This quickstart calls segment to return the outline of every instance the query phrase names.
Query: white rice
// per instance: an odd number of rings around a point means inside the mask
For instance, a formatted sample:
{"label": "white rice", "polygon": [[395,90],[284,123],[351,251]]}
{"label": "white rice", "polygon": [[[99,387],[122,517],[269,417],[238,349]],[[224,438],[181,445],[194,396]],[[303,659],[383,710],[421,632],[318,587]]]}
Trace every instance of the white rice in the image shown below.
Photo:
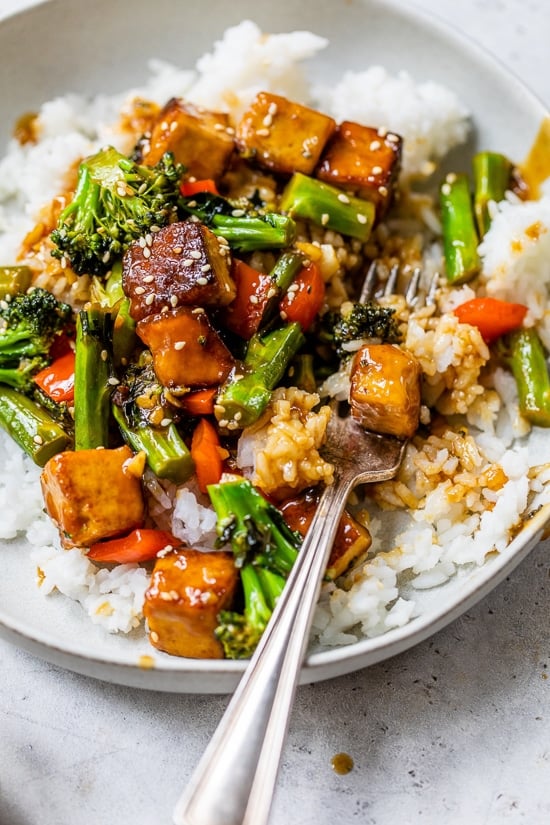
{"label": "white rice", "polygon": [[[332,88],[308,89],[300,63],[326,46],[326,40],[307,32],[264,36],[254,23],[247,21],[233,28],[190,70],[182,70],[162,61],[151,61],[151,79],[141,88],[116,97],[100,96],[91,102],[74,94],[45,103],[39,114],[40,142],[21,146],[13,141],[0,165],[0,263],[11,262],[24,235],[33,225],[40,208],[62,190],[65,170],[73,162],[109,141],[123,149],[125,137],[115,126],[120,109],[136,96],[163,103],[172,96],[184,96],[209,108],[226,111],[235,120],[258,91],[267,90],[316,105],[339,120],[351,119],[398,132],[405,138],[404,175],[427,174],[448,150],[465,140],[469,129],[468,112],[452,92],[433,82],[416,84],[405,71],[393,78],[382,66],[347,74]],[[346,644],[402,626],[419,613],[413,591],[441,586],[462,566],[481,566],[492,550],[504,551],[530,497],[532,507],[549,500],[549,470],[530,480],[526,469],[541,458],[530,455],[528,447],[514,447],[514,440],[528,429],[519,417],[513,377],[499,369],[493,376],[495,393],[484,395],[485,407],[468,410],[469,424],[477,428],[477,443],[489,461],[501,461],[509,480],[497,494],[488,489],[482,492],[494,509],[471,514],[465,501],[450,505],[441,484],[407,520],[373,514],[369,525],[376,555],[350,577],[347,588],[329,585],[324,592],[315,617],[314,632],[322,646]],[[26,535],[40,573],[44,595],[56,589],[80,603],[92,620],[111,632],[130,632],[139,622],[148,572],[135,565],[99,569],[78,550],[61,551],[55,529],[44,514],[38,470],[4,434],[0,432],[0,539]],[[495,208],[493,225],[480,248],[486,293],[529,304],[530,320],[542,322],[546,345],[550,344],[547,303],[550,274],[550,199],[524,204],[509,200]],[[195,488],[176,489],[147,476],[152,512],[159,524],[194,546],[213,546],[215,515]],[[440,341],[441,369],[453,360],[453,348]],[[468,286],[456,291],[454,301],[458,304],[473,294]],[[335,394],[348,388],[342,376],[333,378]],[[520,238],[519,248],[510,249],[510,238]],[[412,582],[405,596],[402,586],[404,577]],[[535,239],[529,230],[536,222],[540,229]]]}

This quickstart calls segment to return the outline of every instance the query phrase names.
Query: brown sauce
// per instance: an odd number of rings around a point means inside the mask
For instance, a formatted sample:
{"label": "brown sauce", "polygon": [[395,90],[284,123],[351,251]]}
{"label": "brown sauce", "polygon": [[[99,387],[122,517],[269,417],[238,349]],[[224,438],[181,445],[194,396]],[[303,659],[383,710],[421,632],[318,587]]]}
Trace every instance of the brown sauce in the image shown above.
{"label": "brown sauce", "polygon": [[353,757],[346,753],[338,753],[333,756],[331,760],[331,765],[334,772],[340,775],[346,775],[353,769],[354,765]]}

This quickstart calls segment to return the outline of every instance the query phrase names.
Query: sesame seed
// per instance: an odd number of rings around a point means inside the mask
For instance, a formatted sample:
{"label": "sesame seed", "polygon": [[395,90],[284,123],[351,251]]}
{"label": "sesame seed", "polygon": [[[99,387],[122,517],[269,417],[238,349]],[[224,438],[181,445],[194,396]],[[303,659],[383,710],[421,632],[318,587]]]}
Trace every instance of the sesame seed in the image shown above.
{"label": "sesame seed", "polygon": [[178,341],[174,343],[174,349],[178,351],[180,351],[185,347],[186,343],[185,341]]}
{"label": "sesame seed", "polygon": [[222,427],[227,427],[228,423],[229,423],[227,419],[223,419],[219,421],[219,426]]}
{"label": "sesame seed", "polygon": [[168,305],[164,305],[161,309],[161,313],[168,313],[169,311],[169,307]]}
{"label": "sesame seed", "polygon": [[196,281],[198,285],[207,285],[208,283],[208,279],[205,277],[201,277],[203,276],[199,277],[198,277]]}
{"label": "sesame seed", "polygon": [[191,312],[193,313],[191,314],[198,315],[205,314],[205,312],[204,308],[200,307],[195,307]]}
{"label": "sesame seed", "polygon": [[169,129],[169,125],[167,121],[162,121],[160,125],[161,130],[167,130]]}
{"label": "sesame seed", "polygon": [[381,148],[382,143],[378,140],[374,140],[370,143],[369,147],[371,151],[375,151]]}
{"label": "sesame seed", "polygon": [[151,227],[150,225],[150,232],[154,234],[159,232],[160,231],[160,227],[156,225],[152,225]]}
{"label": "sesame seed", "polygon": [[268,109],[268,113],[272,116],[276,114],[278,110],[278,106],[275,102],[271,102],[269,105]]}
{"label": "sesame seed", "polygon": [[233,209],[231,213],[233,217],[241,217],[245,215],[245,211],[242,209]]}
{"label": "sesame seed", "polygon": [[399,143],[400,141],[400,137],[394,133],[388,133],[386,136],[386,140],[391,143]]}
{"label": "sesame seed", "polygon": [[67,258],[64,254],[60,260],[60,264],[62,269],[66,269],[66,268],[68,264]]}
{"label": "sesame seed", "polygon": [[179,598],[179,593],[175,590],[171,590],[170,593],[171,597],[173,601],[177,601]]}
{"label": "sesame seed", "polygon": [[218,122],[214,124],[214,129],[217,131],[224,131],[226,127],[222,123]]}
{"label": "sesame seed", "polygon": [[145,289],[144,287],[139,286],[137,287],[136,287],[134,291],[136,295],[140,295],[144,294],[146,290]]}
{"label": "sesame seed", "polygon": [[198,250],[192,250],[189,254],[192,259],[198,260],[202,258],[202,253]]}
{"label": "sesame seed", "polygon": [[273,287],[269,289],[267,293],[267,298],[269,299],[275,297],[276,293],[277,295],[277,290]]}
{"label": "sesame seed", "polygon": [[375,174],[380,174],[384,171],[383,170],[381,166],[373,166],[372,169],[372,173]]}
{"label": "sesame seed", "polygon": [[210,271],[211,269],[211,265],[209,264],[205,264],[201,266],[201,271],[205,273]]}
{"label": "sesame seed", "polygon": [[160,423],[160,425],[164,427],[168,427],[171,423],[172,425],[172,419],[170,418],[163,418]]}
{"label": "sesame seed", "polygon": [[348,196],[343,193],[338,194],[338,199],[341,203],[348,204],[350,203],[350,200]]}
{"label": "sesame seed", "polygon": [[254,305],[258,304],[258,297],[254,295],[251,295],[249,299],[250,303]]}
{"label": "sesame seed", "polygon": [[456,174],[454,173],[451,173],[447,174],[446,179],[445,179],[447,183],[452,184],[456,182],[457,178]]}
{"label": "sesame seed", "polygon": [[441,188],[442,194],[446,196],[448,196],[451,192],[451,187],[449,183],[444,183]]}
{"label": "sesame seed", "polygon": [[[143,278],[144,283],[150,284],[151,283],[154,281],[154,276],[152,275],[148,275]],[[137,293],[137,289],[141,289],[140,288],[139,286],[136,290]]]}
{"label": "sesame seed", "polygon": [[268,113],[265,117],[264,117],[262,122],[264,127],[271,127],[272,125],[273,119],[272,115]]}
{"label": "sesame seed", "polygon": [[43,443],[43,438],[38,434],[37,434],[33,436],[33,442],[38,445],[42,445],[44,442]]}
{"label": "sesame seed", "polygon": [[110,252],[108,251],[103,255],[102,260],[103,263],[107,263],[109,261],[110,257]]}
{"label": "sesame seed", "polygon": [[195,208],[197,205],[197,201],[195,200],[190,200],[192,201],[188,201],[187,205],[192,208]]}
{"label": "sesame seed", "polygon": [[192,215],[189,217],[189,221],[193,223],[198,223],[200,222],[200,218],[196,215]]}
{"label": "sesame seed", "polygon": [[280,312],[280,316],[282,320],[286,320],[287,318],[288,317],[286,312],[282,311]]}
{"label": "sesame seed", "polygon": [[386,186],[380,185],[378,188],[378,193],[384,197],[388,194],[388,190]]}
{"label": "sesame seed", "polygon": [[100,354],[100,357],[102,361],[106,362],[108,359],[108,354],[107,350],[103,349]]}
{"label": "sesame seed", "polygon": [[240,421],[242,417],[242,412],[240,411],[236,411],[234,415],[234,420],[236,421]]}
{"label": "sesame seed", "polygon": [[270,134],[270,130],[267,128],[261,128],[256,130],[256,135],[262,137],[268,137]]}
{"label": "sesame seed", "polygon": [[321,217],[321,224],[325,227],[328,223],[330,219],[330,217],[328,213],[323,213]]}
{"label": "sesame seed", "polygon": [[183,252],[183,248],[180,246],[176,246],[172,248],[173,253],[178,255],[182,253]]}
{"label": "sesame seed", "polygon": [[188,267],[186,266],[191,266],[193,263],[193,259],[191,258],[187,258],[183,260],[182,265]]}
{"label": "sesame seed", "polygon": [[145,298],[145,304],[149,306],[154,302],[155,298],[154,294],[152,293]]}
{"label": "sesame seed", "polygon": [[233,127],[227,126],[225,132],[229,135],[233,135],[235,134],[235,130]]}
{"label": "sesame seed", "polygon": [[151,251],[149,247],[145,246],[147,247],[143,248],[143,254],[144,258],[148,259],[151,255]]}
{"label": "sesame seed", "polygon": [[178,296],[174,294],[170,297],[170,303],[172,307],[176,307],[178,304]]}
{"label": "sesame seed", "polygon": [[359,213],[357,216],[357,219],[360,224],[367,224],[368,219],[367,218],[364,214]]}
{"label": "sesame seed", "polygon": [[231,430],[235,430],[239,428],[239,426],[237,422],[235,421],[231,421],[227,423],[227,429]]}
{"label": "sesame seed", "polygon": [[164,591],[160,591],[158,595],[159,595],[160,599],[166,601],[172,601],[172,594]]}
{"label": "sesame seed", "polygon": [[388,130],[384,127],[380,127],[377,131],[378,136],[384,138],[387,136],[388,132]]}
{"label": "sesame seed", "polygon": [[219,404],[215,404],[214,408],[214,412],[221,415],[226,412],[225,411],[225,407],[223,405]]}
{"label": "sesame seed", "polygon": [[159,639],[158,633],[154,632],[156,631],[151,631],[150,636],[151,641],[154,643],[158,643]]}
{"label": "sesame seed", "polygon": [[119,384],[120,383],[118,379],[116,377],[112,376],[107,379],[107,383],[112,386],[115,386]]}

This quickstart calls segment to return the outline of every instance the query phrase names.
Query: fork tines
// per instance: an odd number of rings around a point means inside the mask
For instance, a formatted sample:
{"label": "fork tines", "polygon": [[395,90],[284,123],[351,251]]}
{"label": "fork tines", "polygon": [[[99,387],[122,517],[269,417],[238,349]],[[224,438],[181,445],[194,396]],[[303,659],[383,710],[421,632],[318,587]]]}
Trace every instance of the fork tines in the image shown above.
{"label": "fork tines", "polygon": [[[422,271],[420,267],[413,268],[411,272],[403,270],[397,263],[390,268],[387,278],[381,278],[381,267],[379,261],[373,260],[369,267],[359,297],[359,302],[364,303],[382,297],[386,297],[396,294],[403,294],[409,307],[413,307],[419,300],[419,290]],[[434,302],[439,276],[436,272],[425,299],[425,303],[429,304]],[[406,276],[406,283],[400,284]]]}

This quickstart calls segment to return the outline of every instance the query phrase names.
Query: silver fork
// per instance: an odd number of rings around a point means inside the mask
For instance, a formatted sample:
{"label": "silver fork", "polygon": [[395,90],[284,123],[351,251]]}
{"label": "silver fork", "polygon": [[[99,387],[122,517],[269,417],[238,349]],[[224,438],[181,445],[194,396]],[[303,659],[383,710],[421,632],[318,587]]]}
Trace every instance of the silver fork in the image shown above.
{"label": "silver fork", "polygon": [[[356,485],[390,479],[398,472],[406,442],[391,436],[384,436],[363,430],[351,416],[343,417],[334,411],[329,423],[324,456],[335,465],[334,483],[325,489],[284,590],[258,646],[228,706],[187,787],[176,805],[173,817],[174,825],[267,825],[291,710],[322,580],[341,516],[350,493]],[[406,300],[413,302],[420,276],[414,276],[416,285],[409,290]],[[372,275],[369,290],[374,290],[374,279]]]}

